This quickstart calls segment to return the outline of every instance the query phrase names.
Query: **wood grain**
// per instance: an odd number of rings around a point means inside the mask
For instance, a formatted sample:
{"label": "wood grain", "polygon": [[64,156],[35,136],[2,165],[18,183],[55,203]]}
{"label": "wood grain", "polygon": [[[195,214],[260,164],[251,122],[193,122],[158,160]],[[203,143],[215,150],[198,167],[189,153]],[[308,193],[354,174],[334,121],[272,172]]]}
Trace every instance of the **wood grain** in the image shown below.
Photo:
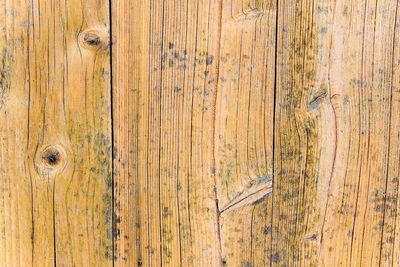
{"label": "wood grain", "polygon": [[242,1],[232,0],[223,2],[222,12],[221,47],[216,105],[215,136],[216,180],[220,212],[221,241],[223,262],[228,266],[264,266],[269,263],[271,210],[271,196],[273,172],[273,133],[276,32],[276,17],[277,9],[275,1]]}
{"label": "wood grain", "polygon": [[108,3],[103,1],[49,1],[45,3],[34,0],[30,1],[1,1],[1,35],[0,44],[2,56],[0,71],[1,80],[0,87],[1,96],[0,113],[0,187],[1,211],[0,266],[112,266],[112,226],[111,222],[112,204],[110,82],[109,37],[109,20]]}
{"label": "wood grain", "polygon": [[123,266],[193,266],[212,266],[221,263],[218,219],[219,213],[215,187],[214,138],[215,103],[219,46],[219,25],[220,3],[216,1],[120,1],[113,6],[113,65],[115,156],[116,248],[116,266]]}
{"label": "wood grain", "polygon": [[83,0],[0,0],[0,266],[303,266],[400,266],[399,218],[400,102],[400,24],[398,1],[344,0],[125,0],[117,1]]}
{"label": "wood grain", "polygon": [[321,256],[325,263],[350,266],[360,265],[379,266],[399,266],[399,260],[397,253],[396,229],[398,192],[398,165],[396,160],[399,151],[397,142],[398,120],[397,99],[399,62],[398,45],[399,20],[397,12],[398,8],[397,1],[381,1],[373,3],[366,1],[337,1],[332,13],[332,23],[328,32],[333,40],[330,50],[329,72],[332,104],[335,115],[336,141],[335,150],[336,156],[334,161],[324,222]]}
{"label": "wood grain", "polygon": [[[113,70],[114,89],[116,160],[115,159],[117,230],[116,251],[117,263],[123,266],[138,264],[153,266],[161,265],[179,266],[216,266],[224,264],[251,262],[254,257],[266,264],[266,243],[268,228],[263,218],[267,218],[264,199],[272,190],[272,140],[273,132],[271,126],[273,117],[275,24],[276,14],[275,5],[268,0],[249,4],[249,9],[243,12],[240,7],[243,3],[239,1],[228,2],[223,5],[209,1],[170,1],[164,2],[146,1],[137,5],[128,3],[115,6],[113,14],[114,19],[114,39]],[[236,237],[238,231],[231,231],[235,224],[250,219],[254,225],[255,232],[243,230],[247,240],[241,241]],[[255,241],[254,250],[242,255],[242,243],[260,238],[259,245]],[[260,202],[256,211],[245,207]],[[234,210],[243,208],[245,212],[236,214]],[[264,69],[267,64],[273,68]],[[124,25],[134,25],[133,29]]]}
{"label": "wood grain", "polygon": [[[117,126],[116,192],[117,230],[116,251],[118,264],[126,266],[136,261],[142,265],[237,266],[396,266],[400,264],[397,249],[397,205],[398,117],[396,96],[398,84],[398,28],[397,3],[393,1],[341,1],[333,0],[271,1],[223,0],[217,10],[211,13],[211,2],[201,1],[188,2],[176,0],[160,3],[150,0],[142,3],[117,4],[114,9],[115,46],[118,52],[113,59],[117,66],[114,72],[118,93],[114,103],[121,108],[113,110],[119,119]],[[180,66],[178,58],[193,64]],[[204,217],[203,208],[214,215]],[[159,249],[148,243],[161,244]],[[195,196],[208,200],[202,203]],[[212,206],[214,196],[217,206]],[[215,253],[204,254],[209,249]],[[118,67],[128,65],[129,69]]]}
{"label": "wood grain", "polygon": [[318,262],[319,229],[315,227],[318,222],[319,212],[317,208],[317,194],[320,183],[317,174],[318,151],[321,144],[318,134],[318,127],[319,119],[318,115],[319,103],[318,97],[324,93],[316,86],[316,74],[318,65],[317,50],[317,28],[318,22],[315,18],[318,1],[279,1],[278,5],[276,103],[274,129],[274,181],[272,207],[271,238],[271,264],[279,266],[315,266]]}

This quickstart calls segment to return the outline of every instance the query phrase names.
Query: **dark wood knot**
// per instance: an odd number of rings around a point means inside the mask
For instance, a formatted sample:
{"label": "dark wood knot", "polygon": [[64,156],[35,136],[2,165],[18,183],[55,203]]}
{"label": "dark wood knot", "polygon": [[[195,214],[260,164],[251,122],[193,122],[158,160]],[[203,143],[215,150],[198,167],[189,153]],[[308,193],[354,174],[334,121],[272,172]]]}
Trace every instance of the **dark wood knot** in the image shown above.
{"label": "dark wood knot", "polygon": [[90,33],[86,34],[83,38],[84,38],[84,41],[87,45],[92,46],[97,46],[101,44],[100,37],[94,34]]}
{"label": "dark wood knot", "polygon": [[38,150],[37,154],[35,158],[35,163],[36,167],[39,172],[40,173],[44,171],[57,171],[65,167],[67,158],[67,154],[64,148],[60,145],[47,145]]}
{"label": "dark wood knot", "polygon": [[80,46],[86,49],[99,50],[104,51],[108,49],[109,47],[109,35],[107,30],[101,29],[89,29],[80,33],[78,37],[78,41]]}
{"label": "dark wood knot", "polygon": [[61,161],[61,157],[60,152],[56,149],[52,147],[51,147],[45,150],[42,155],[42,159],[47,165],[51,166],[55,166]]}

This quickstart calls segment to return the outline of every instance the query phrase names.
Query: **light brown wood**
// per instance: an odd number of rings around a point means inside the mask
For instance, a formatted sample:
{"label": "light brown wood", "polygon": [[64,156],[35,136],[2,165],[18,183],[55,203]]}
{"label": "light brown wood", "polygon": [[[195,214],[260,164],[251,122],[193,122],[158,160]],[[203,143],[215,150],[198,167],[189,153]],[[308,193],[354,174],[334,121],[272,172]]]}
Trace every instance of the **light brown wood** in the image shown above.
{"label": "light brown wood", "polygon": [[[119,4],[114,9],[115,46],[120,52],[114,56],[117,67],[114,76],[122,85],[115,103],[125,102],[124,108],[113,111],[125,117],[118,124],[117,142],[134,147],[127,153],[124,147],[116,147],[121,154],[121,170],[116,177],[116,189],[121,191],[121,198],[116,200],[119,217],[117,227],[121,235],[116,241],[117,262],[138,261],[151,266],[154,261],[173,266],[181,263],[198,266],[296,266],[398,266],[397,248],[397,150],[398,123],[396,89],[398,82],[398,21],[396,1],[264,1],[219,1],[219,10],[207,14],[208,1],[165,1],[161,3],[147,1],[139,9]],[[213,194],[208,191],[215,185],[217,206],[178,204],[195,192],[212,200]],[[203,71],[207,57],[211,67],[200,86],[179,85],[192,72]],[[200,46],[197,50],[186,50],[190,58],[200,58],[198,64],[182,70],[177,65],[181,48]],[[187,222],[205,226],[189,230],[192,235],[201,232],[201,243],[187,243]],[[163,244],[150,255],[141,251],[147,237]],[[141,214],[148,211],[154,228],[142,230]],[[211,218],[194,216],[203,208],[214,210],[217,215]],[[201,253],[210,248],[204,240],[213,240],[211,247],[220,252],[207,257]],[[202,40],[219,51],[212,54],[201,49]],[[213,30],[198,31],[198,26],[208,22]],[[176,205],[168,205],[168,215],[163,214],[164,203],[175,200]],[[176,194],[173,185],[184,191],[189,195]],[[129,70],[122,71],[123,62],[131,62]],[[139,229],[133,234],[130,226],[136,224]],[[127,51],[135,55],[136,61],[131,61]],[[158,176],[151,189],[148,182]],[[154,200],[145,195],[154,192]],[[130,135],[131,126],[138,134]],[[202,133],[206,139],[195,139]],[[199,42],[196,33],[204,37]],[[200,10],[193,14],[193,6]],[[132,124],[132,116],[139,120]],[[130,22],[121,18],[131,18]]]}
{"label": "light brown wood", "polygon": [[221,251],[219,238],[218,205],[216,201],[214,152],[214,116],[217,79],[218,52],[220,2],[216,1],[122,1],[113,6],[113,38],[115,42],[113,50],[113,73],[114,89],[115,163],[116,177],[115,181],[116,223],[116,266],[159,266],[163,265],[176,266],[212,266],[221,262]]}
{"label": "light brown wood", "polygon": [[223,262],[228,266],[264,266],[269,264],[271,209],[271,196],[273,172],[273,129],[275,67],[276,25],[276,3],[272,1],[242,1],[232,0],[223,2],[219,74],[216,104],[215,135],[216,181],[220,214],[221,240]]}
{"label": "light brown wood", "polygon": [[103,1],[1,1],[0,15],[1,27],[0,48],[1,54],[0,77],[0,189],[0,266],[112,266],[112,230],[111,217],[112,213],[111,134],[109,35],[109,14],[108,3]]}
{"label": "light brown wood", "polygon": [[[228,258],[251,262],[252,252],[242,257],[242,247],[231,227],[231,221],[248,220],[251,211],[237,216],[231,210],[253,204],[268,195],[272,186],[272,141],[275,45],[275,5],[269,1],[250,3],[249,10],[242,11],[240,1],[224,2],[224,14],[221,19],[221,3],[172,1],[162,2],[146,1],[137,5],[130,3],[115,5],[113,17],[115,47],[113,55],[115,90],[114,103],[115,109],[116,173],[117,241],[116,251],[117,263],[131,265],[137,262],[150,266],[159,264],[211,266],[229,262]],[[258,230],[246,237],[250,240],[256,237],[265,238],[269,228],[263,220],[256,219]],[[260,210],[256,215],[264,218],[265,211]],[[238,143],[238,136],[246,139]],[[239,156],[237,151],[248,151]],[[265,70],[265,64],[273,67]]]}
{"label": "light brown wood", "polygon": [[324,185],[325,177],[318,177],[318,156],[320,148],[323,144],[318,131],[318,127],[323,121],[319,114],[325,102],[321,103],[325,96],[324,87],[318,84],[317,74],[319,69],[318,44],[318,32],[319,22],[317,13],[323,1],[279,1],[278,6],[276,93],[276,102],[274,130],[274,178],[271,231],[271,249],[270,260],[273,266],[316,266],[318,261],[320,229],[318,227],[318,220],[321,216],[318,207],[318,195],[319,189]]}
{"label": "light brown wood", "polygon": [[329,184],[327,204],[322,231],[321,256],[323,263],[350,266],[362,265],[377,266],[398,266],[400,262],[396,229],[398,193],[398,102],[397,98],[399,83],[399,22],[397,1],[381,1],[374,3],[367,1],[337,1],[331,15],[332,19],[327,31],[331,38],[330,56],[329,60],[330,94],[335,120],[336,137],[331,150],[335,155],[335,159],[332,163],[331,179]]}
{"label": "light brown wood", "polygon": [[33,0],[0,0],[0,266],[247,266],[400,266],[399,218],[400,102],[400,23],[398,1],[342,0],[123,0],[119,1]]}

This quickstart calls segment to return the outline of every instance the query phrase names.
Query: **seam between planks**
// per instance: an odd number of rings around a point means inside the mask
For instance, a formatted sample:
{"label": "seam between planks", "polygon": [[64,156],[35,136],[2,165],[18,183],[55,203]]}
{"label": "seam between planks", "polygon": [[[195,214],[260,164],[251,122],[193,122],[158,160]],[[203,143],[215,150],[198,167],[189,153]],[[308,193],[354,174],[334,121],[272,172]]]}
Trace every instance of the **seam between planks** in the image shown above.
{"label": "seam between planks", "polygon": [[112,266],[115,267],[115,252],[116,248],[115,245],[116,234],[115,213],[115,165],[114,160],[115,156],[114,121],[114,116],[113,111],[114,113],[113,95],[114,91],[113,84],[113,39],[112,30],[113,26],[112,21],[112,0],[108,0],[109,8],[109,47],[110,51],[109,55],[110,73],[110,100],[111,132],[111,156],[112,154],[111,163],[111,176],[112,184],[111,188],[112,192],[112,198],[111,202],[112,208],[111,216],[112,246]]}

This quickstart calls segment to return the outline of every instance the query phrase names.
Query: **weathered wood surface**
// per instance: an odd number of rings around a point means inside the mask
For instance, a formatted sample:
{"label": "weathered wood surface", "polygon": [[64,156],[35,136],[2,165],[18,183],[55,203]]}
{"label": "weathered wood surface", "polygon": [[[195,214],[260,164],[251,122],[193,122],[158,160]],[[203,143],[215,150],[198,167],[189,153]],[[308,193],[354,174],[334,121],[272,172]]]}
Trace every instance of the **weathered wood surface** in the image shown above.
{"label": "weathered wood surface", "polygon": [[0,266],[112,266],[112,158],[109,37],[109,13],[108,2],[95,0],[83,1],[13,1],[3,0],[0,9],[0,51],[1,55],[0,74]]}
{"label": "weathered wood surface", "polygon": [[166,0],[76,1],[0,0],[0,266],[342,266],[400,266],[399,214],[400,106],[400,23],[397,0],[296,0]]}

